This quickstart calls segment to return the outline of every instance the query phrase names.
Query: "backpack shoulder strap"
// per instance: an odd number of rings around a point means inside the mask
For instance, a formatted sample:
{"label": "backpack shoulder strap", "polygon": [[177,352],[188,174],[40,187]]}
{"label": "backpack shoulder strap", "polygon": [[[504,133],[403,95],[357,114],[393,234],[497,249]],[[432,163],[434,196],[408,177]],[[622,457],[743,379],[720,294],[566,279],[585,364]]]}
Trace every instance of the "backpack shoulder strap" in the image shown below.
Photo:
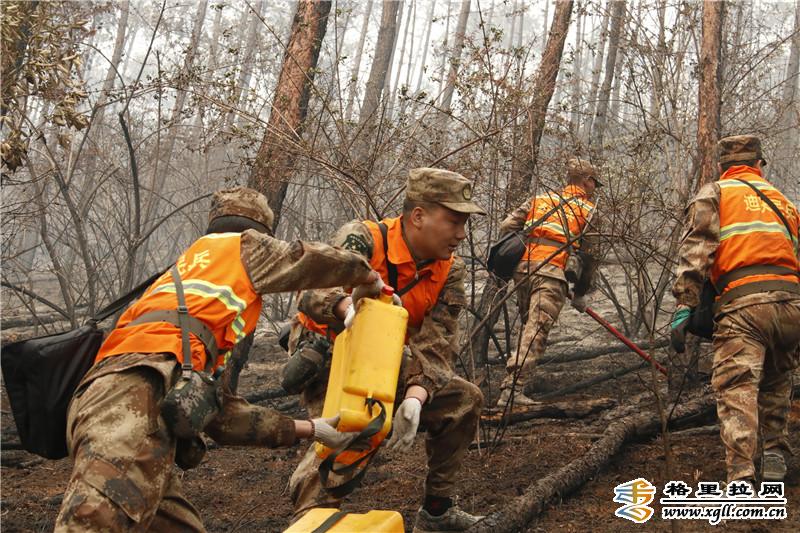
{"label": "backpack shoulder strap", "polygon": [[101,322],[117,312],[144,293],[146,289],[156,281],[159,277],[165,273],[167,268],[159,272],[154,274],[129,291],[129,292],[121,296],[101,309],[90,319],[95,322]]}
{"label": "backpack shoulder strap", "polygon": [[397,291],[398,291],[398,275],[397,266],[389,260],[388,251],[388,226],[383,222],[379,222],[378,224],[383,241],[383,248],[389,279],[389,285]]}
{"label": "backpack shoulder strap", "polygon": [[546,213],[537,219],[532,219],[526,222],[521,231],[523,234],[527,234],[533,229],[543,224],[552,215],[560,211],[559,216],[563,216],[563,206],[568,204],[574,197],[569,197],[571,198],[562,199],[556,204]]}
{"label": "backpack shoulder strap", "polygon": [[184,378],[188,378],[191,374],[193,367],[191,355],[191,350],[189,338],[188,311],[186,304],[182,281],[177,265],[173,265],[171,272],[175,286],[178,303],[177,311],[178,317],[178,321],[181,332],[182,356],[183,356],[182,371]]}
{"label": "backpack shoulder strap", "polygon": [[796,246],[790,225],[786,218],[769,197],[768,197],[753,184],[743,179],[735,178],[737,180],[749,186],[772,210],[778,217],[786,228],[791,243],[796,251]]}

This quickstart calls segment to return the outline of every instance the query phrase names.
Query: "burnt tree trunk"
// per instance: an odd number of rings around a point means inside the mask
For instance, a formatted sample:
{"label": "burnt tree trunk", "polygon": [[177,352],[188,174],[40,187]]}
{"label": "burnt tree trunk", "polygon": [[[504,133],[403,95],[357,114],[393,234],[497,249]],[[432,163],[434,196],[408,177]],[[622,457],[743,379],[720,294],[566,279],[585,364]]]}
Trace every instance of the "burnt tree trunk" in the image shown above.
{"label": "burnt tree trunk", "polygon": [[[380,117],[381,102],[388,98],[386,86],[391,74],[391,69],[401,15],[401,2],[383,1],[380,27],[377,38],[374,55],[359,116],[358,138],[355,140],[352,158],[360,188],[364,191],[370,190],[370,177],[372,173],[375,157],[370,155],[373,151],[373,146],[377,146],[381,143],[378,127],[382,121]],[[363,215],[366,219],[372,216],[372,211],[378,210],[367,193],[365,200]]]}
{"label": "burnt tree trunk", "polygon": [[[104,79],[102,88],[95,107],[97,111],[92,120],[102,125],[103,117],[105,113],[106,105],[109,95],[115,84],[117,73],[117,67],[121,61],[125,40],[127,30],[130,7],[128,0],[120,3],[120,17],[117,28],[115,42],[109,66]],[[94,173],[89,171],[87,175],[92,177]]]}
{"label": "burnt tree trunk", "polygon": [[612,6],[611,25],[609,38],[608,53],[606,58],[605,73],[599,96],[595,117],[593,123],[591,138],[591,144],[596,152],[602,151],[603,141],[606,126],[612,87],[616,67],[619,44],[625,12],[626,4],[624,0],[616,0]]}
{"label": "burnt tree trunk", "polygon": [[602,72],[602,67],[608,30],[610,15],[608,9],[606,9],[599,28],[598,39],[594,52],[594,56],[592,70],[592,78],[588,100],[589,110],[589,116],[587,117],[582,131],[585,138],[590,137],[597,106],[597,98],[599,93],[600,83],[600,76]]}
{"label": "burnt tree trunk", "polygon": [[381,23],[376,44],[373,62],[370,69],[370,74],[366,86],[364,98],[359,116],[359,122],[362,126],[373,120],[379,106],[391,64],[392,53],[395,46],[397,33],[399,2],[385,1],[382,8]]}
{"label": "burnt tree trunk", "polygon": [[445,112],[449,112],[451,107],[453,94],[458,76],[458,72],[465,41],[466,29],[469,17],[471,0],[462,0],[455,35],[455,40],[450,59],[450,66],[442,99],[441,109]]}
{"label": "burnt tree trunk", "polygon": [[[239,48],[244,50],[243,54],[240,59],[240,69],[232,96],[231,103],[235,107],[228,112],[223,127],[223,132],[229,132],[236,121],[236,113],[246,113],[245,109],[254,67],[254,60],[258,46],[259,38],[259,27],[263,24],[261,20],[266,6],[266,2],[259,2],[251,8],[246,10],[242,18],[243,23],[249,17],[249,21],[246,32],[242,32],[242,37],[239,42]],[[242,23],[242,29],[246,26]]]}
{"label": "burnt tree trunk", "polygon": [[427,31],[425,33],[425,40],[421,49],[422,53],[422,57],[419,63],[419,73],[414,93],[419,93],[422,84],[422,80],[427,67],[425,64],[427,57],[434,17],[435,2],[431,0],[429,11],[426,20]]}
{"label": "burnt tree trunk", "polygon": [[[713,181],[718,177],[717,164],[718,160],[716,146],[719,139],[722,83],[722,23],[724,15],[724,1],[705,0],[703,4],[702,27],[702,39],[698,69],[700,74],[698,97],[697,154],[694,163],[694,169],[690,176],[697,177],[694,186],[687,189],[696,192],[704,185]],[[687,376],[687,384],[691,387],[699,387],[700,379],[698,368],[699,360],[699,344],[696,339],[692,339],[684,355],[678,355],[679,364]]]}
{"label": "burnt tree trunk", "polygon": [[[405,4],[403,1],[398,1],[399,9],[396,18],[394,42],[389,59],[387,75],[385,79],[382,100],[383,108],[382,112],[387,123],[391,123],[392,119],[394,100],[397,88],[391,85],[393,68],[395,64],[395,59],[397,51],[397,44],[399,41],[400,31],[402,24],[404,14]],[[398,73],[401,68],[403,59],[402,54],[398,65]]]}
{"label": "burnt tree trunk", "polygon": [[[543,24],[542,33],[543,35],[547,34],[547,30],[548,26],[547,26],[549,14],[549,6],[552,0],[545,0],[544,5]],[[542,53],[544,56],[547,46],[547,40],[543,39],[542,44]]]}
{"label": "burnt tree trunk", "polygon": [[280,75],[277,84],[267,128],[248,180],[249,186],[265,194],[275,214],[274,229],[278,226],[281,210],[297,155],[297,146],[301,141],[302,127],[306,117],[310,92],[322,42],[327,28],[327,21],[331,6],[330,0],[301,0],[298,4]]}
{"label": "burnt tree trunk", "polygon": [[[535,172],[540,144],[545,124],[546,113],[554,92],[564,46],[567,36],[573,4],[573,0],[564,0],[557,3],[545,51],[535,79],[533,90],[534,97],[527,111],[527,125],[524,129],[527,133],[522,159],[513,167],[517,170],[511,175],[507,200],[507,207],[513,207],[523,198],[530,196],[531,181]],[[500,281],[491,275],[487,280],[480,302],[473,328],[488,314],[490,315],[485,326],[471,339],[471,350],[476,363],[482,363],[486,361],[491,329],[496,321],[501,309],[491,304],[503,296],[499,293],[503,287]]]}
{"label": "burnt tree trunk", "polygon": [[150,184],[152,194],[145,210],[145,220],[151,220],[153,215],[156,211],[159,196],[165,183],[167,177],[170,173],[169,167],[172,160],[187,96],[187,92],[192,76],[192,70],[199,51],[200,38],[208,5],[208,0],[198,3],[189,43],[184,58],[184,62],[176,83],[176,94],[170,118],[169,126],[162,144],[163,149],[160,153],[163,157],[163,163],[156,157]]}
{"label": "burnt tree trunk", "polygon": [[[447,50],[449,45],[450,27],[450,20],[452,16],[452,9],[453,3],[449,0],[447,2],[447,14],[445,18],[445,29],[443,42],[442,46],[444,50]],[[443,90],[446,76],[445,75],[448,53],[441,53],[440,73],[441,73],[439,81],[438,92],[441,96]]]}
{"label": "burnt tree trunk", "polygon": [[582,60],[583,44],[583,35],[586,16],[585,11],[585,6],[578,2],[577,9],[577,23],[575,39],[575,45],[573,51],[573,71],[571,100],[570,125],[570,131],[573,136],[577,138],[580,121],[580,110],[582,101],[581,96]]}
{"label": "burnt tree trunk", "polygon": [[527,126],[523,128],[527,133],[521,163],[518,167],[519,171],[517,175],[512,176],[509,188],[509,198],[513,199],[511,204],[516,205],[520,198],[524,198],[530,195],[531,181],[536,170],[539,149],[545,125],[546,114],[555,89],[564,47],[568,32],[573,4],[573,0],[557,1],[553,21],[551,25],[546,48],[537,72],[533,88],[533,99],[527,110]]}
{"label": "burnt tree trunk", "polygon": [[365,44],[373,2],[373,0],[369,0],[366,5],[364,16],[362,23],[359,41],[356,47],[356,53],[351,72],[348,82],[350,85],[348,92],[348,98],[345,114],[345,118],[348,122],[352,116],[352,110],[358,84],[358,76]]}
{"label": "burnt tree trunk", "polygon": [[795,2],[794,31],[791,41],[790,51],[782,94],[780,102],[780,107],[777,111],[779,132],[776,153],[774,171],[775,175],[788,178],[791,174],[792,165],[798,147],[796,122],[798,109],[797,102],[798,73],[800,72],[800,1]]}
{"label": "burnt tree trunk", "polygon": [[718,175],[717,168],[716,145],[719,139],[721,94],[721,43],[724,2],[711,0],[706,0],[703,5],[701,54],[699,67],[700,77],[698,96],[697,162],[699,173],[695,191],[707,183],[714,181]]}
{"label": "burnt tree trunk", "polygon": [[528,407],[521,407],[495,414],[481,416],[482,422],[488,426],[511,425],[538,418],[555,418],[559,419],[576,418],[583,418],[600,411],[612,408],[616,405],[616,401],[607,397],[580,401],[573,400],[560,402],[544,403]]}
{"label": "burnt tree trunk", "polygon": [[[394,79],[394,83],[389,82],[390,94],[396,93],[401,84],[401,77],[403,64],[406,59],[406,55],[407,43],[409,43],[409,34],[411,34],[412,41],[409,53],[408,62],[409,66],[408,70],[410,73],[413,56],[413,25],[415,14],[415,2],[412,0],[405,17],[404,27],[399,59],[397,62],[397,70]],[[398,22],[398,33],[400,29],[402,18],[402,10]]]}

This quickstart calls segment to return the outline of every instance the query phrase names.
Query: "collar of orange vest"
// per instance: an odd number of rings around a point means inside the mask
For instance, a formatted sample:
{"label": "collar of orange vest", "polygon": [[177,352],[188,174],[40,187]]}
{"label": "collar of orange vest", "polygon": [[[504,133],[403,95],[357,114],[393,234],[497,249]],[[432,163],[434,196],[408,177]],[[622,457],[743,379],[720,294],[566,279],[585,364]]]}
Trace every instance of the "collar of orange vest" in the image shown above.
{"label": "collar of orange vest", "polygon": [[[390,262],[396,265],[400,265],[409,263],[414,264],[416,269],[416,262],[413,257],[403,234],[402,223],[402,216],[383,220],[388,229],[387,233],[388,241],[388,257]],[[435,282],[439,280],[436,269],[430,267],[438,262],[435,261],[419,269],[419,273],[431,270],[431,280]]]}
{"label": "collar of orange vest", "polygon": [[742,178],[742,176],[746,174],[755,175],[763,179],[761,170],[757,168],[744,165],[736,165],[731,167],[722,174],[719,179],[720,181],[724,180]]}

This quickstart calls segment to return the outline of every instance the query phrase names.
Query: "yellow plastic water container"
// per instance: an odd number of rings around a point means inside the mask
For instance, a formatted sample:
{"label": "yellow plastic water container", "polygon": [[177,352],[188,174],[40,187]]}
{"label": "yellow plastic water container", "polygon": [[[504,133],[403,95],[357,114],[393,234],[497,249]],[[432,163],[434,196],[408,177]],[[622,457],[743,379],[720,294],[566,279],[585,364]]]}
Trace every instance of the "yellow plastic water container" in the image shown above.
{"label": "yellow plastic water container", "polygon": [[[377,299],[365,298],[361,301],[351,327],[335,338],[330,375],[323,410],[323,417],[341,416],[337,429],[344,432],[360,432],[380,413],[379,405],[367,406],[366,399],[371,398],[381,401],[386,410],[386,419],[381,430],[371,438],[371,448],[363,451],[346,451],[336,456],[336,462],[351,464],[377,447],[391,429],[392,415],[408,320],[408,313],[404,308],[392,304],[393,289],[385,287]],[[330,455],[332,449],[316,443],[316,454],[323,459]]]}
{"label": "yellow plastic water container", "polygon": [[[404,528],[402,516],[398,512],[374,510],[364,514],[347,513],[328,530],[333,533],[353,533],[358,532],[381,533],[404,533]],[[312,533],[330,517],[339,511],[338,509],[326,508],[316,508],[310,510],[299,520],[283,533]]]}

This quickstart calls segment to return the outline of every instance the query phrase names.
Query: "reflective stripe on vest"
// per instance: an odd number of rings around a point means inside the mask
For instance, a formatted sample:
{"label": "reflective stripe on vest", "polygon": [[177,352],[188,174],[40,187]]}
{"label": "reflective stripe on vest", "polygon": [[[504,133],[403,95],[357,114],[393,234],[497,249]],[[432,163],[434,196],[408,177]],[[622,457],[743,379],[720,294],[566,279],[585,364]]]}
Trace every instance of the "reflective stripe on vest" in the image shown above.
{"label": "reflective stripe on vest", "polygon": [[[255,292],[241,259],[241,233],[222,233],[204,236],[195,241],[178,259],[176,263],[181,274],[188,312],[210,328],[220,352],[215,366],[223,363],[226,352],[255,329],[262,305],[262,298]],[[167,322],[152,322],[130,325],[133,320],[152,311],[176,309],[175,285],[168,271],[163,275],[121,316],[116,328],[111,332],[98,353],[97,361],[113,355],[125,353],[173,353],[181,361],[180,329]],[[190,339],[193,367],[201,371],[205,365],[205,350],[203,344],[193,335]]]}
{"label": "reflective stripe on vest", "polygon": [[[183,285],[185,294],[190,294],[202,297],[215,299],[237,314],[231,325],[232,328],[236,334],[236,342],[240,341],[247,334],[244,332],[245,322],[242,315],[248,304],[242,299],[236,296],[231,287],[218,285],[202,280],[187,280]],[[176,293],[174,282],[156,287],[150,294],[156,294],[161,292]]]}
{"label": "reflective stripe on vest", "polygon": [[[558,247],[536,241],[536,237],[561,243],[565,243],[577,237],[583,230],[594,208],[593,204],[585,198],[586,194],[583,189],[575,185],[569,185],[562,190],[560,195],[550,193],[537,196],[532,200],[526,223],[522,230],[535,224],[537,220],[553,209],[556,205],[561,204],[564,210],[558,209],[549,216],[547,220],[533,228],[531,235],[532,239],[524,255],[522,260],[535,261],[545,261]],[[565,251],[552,258],[549,262],[561,268],[565,268],[569,251]],[[579,244],[575,242],[572,247],[578,248]]]}
{"label": "reflective stripe on vest", "polygon": [[793,243],[797,243],[797,238],[789,234],[786,228],[782,222],[751,222],[735,223],[720,227],[720,242],[727,240],[729,238],[739,235],[743,235],[757,233],[780,233],[788,240],[790,239]]}
{"label": "reflective stripe on vest", "polygon": [[[798,236],[798,222],[797,209],[781,192],[763,179],[759,170],[742,165],[732,167],[722,175],[718,184],[720,191],[719,207],[720,227],[720,239],[710,274],[711,280],[716,286],[722,277],[739,269],[757,265],[779,266],[794,271],[798,271],[798,262],[795,252]],[[790,274],[784,275],[772,273],[755,273],[731,281],[726,287],[723,294],[732,289],[753,283],[775,281],[797,282],[797,276]],[[736,180],[745,179],[766,195],[780,210],[790,224],[790,232],[769,205],[760,198],[747,184]]]}
{"label": "reflective stripe on vest", "polygon": [[[753,233],[766,232],[781,233],[797,246],[798,238],[794,235],[790,235],[782,222],[778,218],[777,222],[754,221],[750,222],[739,222],[725,225],[720,227],[720,242],[733,236]],[[759,200],[759,204],[752,203],[758,198],[749,186],[734,179],[725,179],[718,183],[721,190],[738,189],[745,194],[753,206],[758,205],[760,210],[771,209]],[[778,196],[782,201],[790,204],[775,187],[764,181],[756,181],[757,174],[751,174],[749,182],[762,192],[772,191],[777,194],[768,194],[772,200],[772,196]],[[791,222],[791,217],[788,217]]]}

